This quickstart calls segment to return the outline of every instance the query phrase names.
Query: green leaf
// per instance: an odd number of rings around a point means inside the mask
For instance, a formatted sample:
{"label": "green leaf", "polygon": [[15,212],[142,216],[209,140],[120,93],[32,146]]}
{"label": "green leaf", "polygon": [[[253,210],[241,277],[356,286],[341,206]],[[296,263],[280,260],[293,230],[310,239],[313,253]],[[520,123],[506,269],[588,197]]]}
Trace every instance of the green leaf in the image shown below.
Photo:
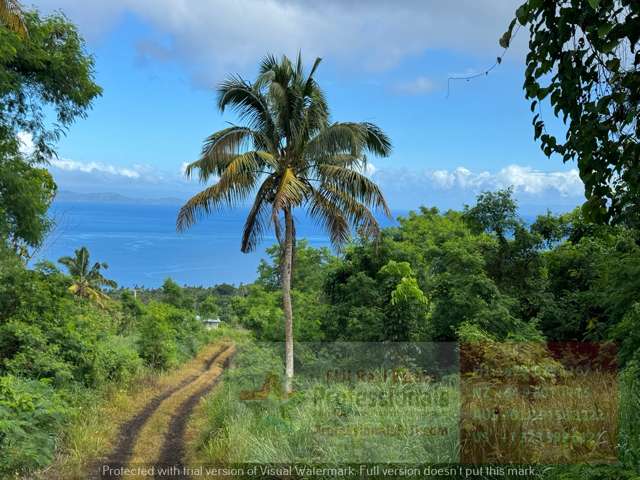
{"label": "green leaf", "polygon": [[527,3],[523,3],[516,11],[516,17],[519,23],[524,26],[529,20],[530,11],[529,4]]}
{"label": "green leaf", "polygon": [[605,38],[612,29],[614,25],[609,23],[606,23],[599,26],[597,31],[600,38]]}
{"label": "green leaf", "polygon": [[600,0],[587,0],[590,6],[595,10],[597,10],[599,7]]}

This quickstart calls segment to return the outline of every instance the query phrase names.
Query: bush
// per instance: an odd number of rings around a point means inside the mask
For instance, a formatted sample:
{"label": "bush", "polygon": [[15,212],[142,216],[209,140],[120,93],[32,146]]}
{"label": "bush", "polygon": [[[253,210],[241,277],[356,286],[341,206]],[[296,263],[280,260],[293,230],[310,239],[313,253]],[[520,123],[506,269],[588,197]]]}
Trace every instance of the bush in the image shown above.
{"label": "bush", "polygon": [[101,342],[96,344],[92,366],[91,377],[94,386],[99,386],[109,382],[125,383],[131,380],[143,368],[143,363],[133,343],[130,338],[116,336],[112,336]]}
{"label": "bush", "polygon": [[624,366],[633,359],[640,360],[640,302],[636,302],[631,307],[623,318],[621,322],[612,328],[612,336],[620,344],[619,354],[620,364]]}
{"label": "bush", "polygon": [[139,354],[145,361],[147,365],[153,368],[165,369],[171,368],[177,364],[177,348],[171,327],[166,320],[151,315],[147,315],[142,322],[139,333],[138,344]]}
{"label": "bush", "polygon": [[[16,320],[11,320],[5,324],[0,326],[0,351],[3,352],[0,370],[13,375],[38,379],[48,379],[55,385],[65,385],[71,383],[74,379],[75,367],[64,359],[61,345],[50,341],[49,335],[52,329],[45,333],[41,327],[24,321]],[[68,354],[71,345],[65,345]]]}
{"label": "bush", "polygon": [[544,342],[536,341],[529,341],[525,342],[514,340],[498,341],[492,336],[473,324],[463,323],[457,331],[461,343],[460,350],[461,372],[468,377],[478,377],[484,380],[499,383],[515,384],[524,387],[544,384],[550,382],[552,383],[568,375],[563,366],[552,357]]}
{"label": "bush", "polygon": [[[149,336],[148,330],[155,321],[165,331],[154,334],[151,332],[150,338],[155,338],[159,342],[164,341],[166,349],[173,350],[174,359],[169,364],[183,361],[194,356],[208,339],[208,334],[202,322],[198,320],[193,312],[181,309],[171,305],[163,303],[152,302],[146,307],[147,317],[140,328],[140,334]],[[145,343],[145,339],[141,338],[140,342]],[[151,347],[148,341],[147,347]]]}
{"label": "bush", "polygon": [[32,470],[48,464],[52,459],[55,447],[56,433],[65,418],[66,406],[49,385],[42,381],[26,380],[10,375],[0,377],[0,452],[0,474],[11,474],[16,472]]}

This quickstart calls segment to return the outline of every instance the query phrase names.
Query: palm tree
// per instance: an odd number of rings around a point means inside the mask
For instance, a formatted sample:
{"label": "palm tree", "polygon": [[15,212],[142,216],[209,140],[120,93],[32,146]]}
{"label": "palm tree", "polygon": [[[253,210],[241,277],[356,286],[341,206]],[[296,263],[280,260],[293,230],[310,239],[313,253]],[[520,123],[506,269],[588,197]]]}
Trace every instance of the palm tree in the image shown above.
{"label": "palm tree", "polygon": [[102,287],[109,287],[114,288],[118,286],[115,281],[107,279],[102,275],[101,270],[109,268],[106,263],[97,262],[90,267],[89,257],[90,255],[87,247],[82,247],[74,251],[74,257],[66,256],[61,258],[57,261],[68,268],[69,275],[73,278],[73,283],[69,289],[70,292],[78,296],[89,299],[103,306],[108,297],[102,291]]}
{"label": "palm tree", "polygon": [[245,224],[241,244],[241,252],[254,250],[267,229],[272,226],[281,249],[280,272],[285,323],[285,389],[291,393],[293,373],[293,316],[291,298],[292,267],[295,248],[295,228],[294,209],[301,206],[328,231],[331,240],[337,247],[350,238],[350,227],[355,227],[364,236],[378,236],[379,227],[371,209],[380,209],[387,215],[391,215],[379,187],[365,175],[368,153],[379,156],[389,156],[391,149],[390,140],[381,129],[372,123],[329,122],[329,110],[324,94],[313,77],[322,59],[317,57],[308,75],[304,70],[300,54],[295,64],[284,55],[279,61],[269,54],[261,63],[258,78],[252,84],[237,76],[232,76],[222,83],[218,90],[218,106],[222,113],[229,106],[238,113],[243,125],[234,125],[214,133],[205,140],[200,159],[187,166],[186,174],[189,178],[197,171],[201,183],[215,178],[215,183],[191,198],[180,210],[177,219],[177,227],[180,232],[192,225],[203,213],[208,214],[225,206],[237,206],[250,196],[255,196]]}
{"label": "palm tree", "polygon": [[24,19],[20,3],[16,0],[0,0],[0,23],[4,24],[10,30],[24,37],[28,34],[27,28]]}

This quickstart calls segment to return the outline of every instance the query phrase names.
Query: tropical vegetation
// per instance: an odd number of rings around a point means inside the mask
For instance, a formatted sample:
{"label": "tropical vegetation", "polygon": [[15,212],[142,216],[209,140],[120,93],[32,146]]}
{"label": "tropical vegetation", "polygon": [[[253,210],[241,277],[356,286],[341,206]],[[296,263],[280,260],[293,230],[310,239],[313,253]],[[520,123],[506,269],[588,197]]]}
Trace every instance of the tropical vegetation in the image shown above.
{"label": "tropical vegetation", "polygon": [[115,288],[118,284],[114,281],[108,279],[102,275],[101,270],[106,270],[109,266],[104,262],[97,262],[90,266],[90,255],[88,250],[85,246],[75,251],[73,257],[67,256],[61,258],[57,261],[66,267],[70,276],[73,280],[73,283],[69,289],[70,292],[81,297],[90,299],[101,305],[103,301],[108,298],[102,291],[103,287]]}
{"label": "tropical vegetation", "polygon": [[[192,452],[193,462],[301,462],[305,463],[392,462],[413,457],[455,463],[569,463],[575,466],[548,469],[545,478],[632,478],[638,467],[637,433],[640,344],[637,334],[640,246],[637,230],[628,227],[596,225],[585,219],[580,209],[560,216],[549,213],[528,221],[522,220],[509,190],[481,193],[476,203],[460,212],[423,208],[399,219],[399,227],[385,228],[376,242],[362,238],[348,245],[340,255],[300,243],[294,271],[293,303],[298,315],[294,330],[299,344],[296,351],[296,396],[280,398],[275,380],[266,391],[267,379],[283,374],[279,342],[284,328],[277,277],[280,249],[271,249],[272,261],[261,264],[256,282],[238,291],[220,312],[222,318],[251,330],[259,342],[244,348],[225,388],[212,396],[205,412],[207,427]],[[340,425],[347,428],[400,423],[408,428],[425,417],[413,417],[402,404],[380,412],[378,406],[364,407],[362,399],[396,396],[416,387],[427,397],[445,391],[455,423],[463,426],[459,437],[441,436],[436,444],[411,434],[376,437],[376,442],[313,430],[314,425]],[[379,373],[398,344],[411,346],[403,354],[405,359],[436,341],[441,345],[459,344],[463,350],[462,365],[449,364],[449,372],[431,372],[438,381],[393,385]],[[309,365],[346,371],[373,370],[374,381],[327,381]],[[571,421],[570,414],[579,411],[597,413],[598,422]],[[572,351],[572,345],[596,347],[600,357]],[[470,394],[488,384],[493,386],[488,397]],[[587,467],[585,464],[620,461],[617,467]],[[555,431],[556,443],[533,436]],[[252,389],[263,401],[241,401]],[[616,358],[615,368],[603,362],[607,351]],[[424,415],[437,419],[442,410],[436,409]],[[409,360],[404,369],[425,365]],[[550,414],[563,411],[562,423]],[[340,344],[351,353],[340,357]],[[361,358],[364,366],[354,367],[351,363]],[[463,390],[447,390],[452,382]],[[504,413],[493,414],[497,404]]]}
{"label": "tropical vegetation", "polygon": [[[565,0],[554,2],[527,0],[517,10],[514,18],[501,40],[502,47],[508,47],[514,32],[522,27],[528,28],[530,39],[524,85],[525,96],[531,103],[535,136],[546,156],[557,154],[564,162],[575,161],[585,186],[586,197],[585,212],[597,222],[632,222],[636,227],[640,212],[640,181],[637,174],[637,163],[640,156],[640,125],[638,121],[640,100],[640,4],[634,0]],[[567,126],[564,140],[545,127],[550,121],[542,113],[542,108],[547,102]]]}
{"label": "tropical vegetation", "polygon": [[[51,262],[29,263],[52,227],[48,212],[57,187],[46,166],[64,129],[86,114],[101,91],[94,79],[94,63],[74,25],[61,14],[42,16],[8,0],[0,2],[0,427],[0,475],[4,478],[47,478],[64,463],[75,464],[73,478],[86,478],[91,463],[105,455],[106,444],[92,441],[111,423],[110,436],[129,410],[157,387],[182,378],[175,370],[186,361],[185,375],[193,375],[216,334],[206,330],[199,317],[219,317],[232,331],[240,352],[221,385],[197,408],[186,459],[193,464],[300,461],[305,463],[396,462],[543,464],[536,476],[551,479],[634,479],[640,474],[640,239],[638,215],[638,2],[624,0],[526,1],[500,42],[507,48],[520,25],[528,27],[531,37],[524,89],[534,111],[546,100],[568,123],[565,141],[547,133],[544,120],[534,117],[535,135],[546,153],[577,161],[586,188],[587,204],[571,212],[522,217],[511,189],[480,193],[474,203],[456,211],[424,206],[398,218],[394,227],[380,229],[376,217],[390,213],[381,191],[366,174],[367,155],[388,156],[392,144],[379,127],[369,123],[331,122],[326,99],[315,78],[320,60],[305,72],[302,60],[266,56],[253,83],[231,76],[218,90],[218,107],[235,111],[241,123],[210,135],[199,159],[186,170],[204,182],[217,181],[187,202],[179,212],[178,227],[185,230],[201,216],[252,198],[240,249],[255,250],[269,227],[278,238],[258,267],[256,280],[249,285],[183,286],[168,278],[160,288],[120,288],[105,275],[106,263],[90,261],[90,252],[83,247],[58,260],[67,273]],[[314,248],[296,235],[295,213],[304,211],[323,225],[336,248]],[[426,411],[437,430],[418,437],[414,434]],[[373,426],[395,426],[406,429],[390,435],[368,434]],[[393,403],[396,398],[430,399],[429,405]],[[540,431],[557,434],[548,438],[530,434]],[[214,382],[212,370],[200,382]],[[586,413],[587,422],[569,415]],[[355,378],[335,373],[359,372]]]}
{"label": "tropical vegetation", "polygon": [[183,230],[194,223],[199,214],[213,212],[224,206],[234,207],[251,195],[255,197],[244,227],[241,245],[242,252],[254,250],[270,224],[275,230],[282,252],[279,271],[285,320],[286,382],[290,391],[293,374],[293,314],[291,296],[292,269],[296,241],[294,212],[297,207],[305,207],[309,215],[325,227],[333,244],[337,246],[349,240],[351,225],[366,237],[379,234],[378,222],[369,207],[379,208],[390,216],[388,207],[378,186],[366,176],[367,153],[386,157],[391,151],[391,142],[380,128],[370,123],[330,122],[329,108],[323,92],[314,77],[322,59],[316,59],[309,72],[305,72],[300,54],[295,63],[284,56],[280,60],[268,55],[261,63],[258,77],[253,84],[236,75],[221,84],[218,91],[218,107],[223,113],[227,107],[234,109],[244,124],[231,126],[207,137],[201,158],[187,167],[186,174],[190,176],[198,172],[199,179],[204,182],[216,177],[216,183],[193,197],[180,210],[177,221],[178,230]]}

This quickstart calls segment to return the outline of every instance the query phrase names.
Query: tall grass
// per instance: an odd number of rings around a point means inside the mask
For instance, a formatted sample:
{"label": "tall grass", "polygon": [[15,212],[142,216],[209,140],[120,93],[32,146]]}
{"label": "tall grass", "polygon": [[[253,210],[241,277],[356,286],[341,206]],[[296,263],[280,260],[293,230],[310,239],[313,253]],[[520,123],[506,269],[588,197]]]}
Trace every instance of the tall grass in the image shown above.
{"label": "tall grass", "polygon": [[[274,351],[258,347],[252,347],[239,354],[237,369],[227,374],[224,387],[208,398],[204,410],[208,418],[207,427],[201,436],[199,452],[195,456],[199,462],[219,464],[238,463],[326,463],[334,464],[360,462],[453,462],[457,460],[458,436],[459,390],[456,376],[441,382],[430,381],[403,383],[387,378],[379,370],[373,377],[352,383],[339,381],[327,383],[315,377],[299,377],[295,394],[285,400],[275,386],[268,394],[263,392],[265,380],[277,374],[280,360]],[[260,392],[257,399],[247,400],[247,392]]]}
{"label": "tall grass", "polygon": [[515,385],[486,383],[478,379],[462,379],[461,458],[462,463],[485,464],[522,463],[551,464],[586,463],[597,462],[604,463],[617,461],[617,449],[619,430],[619,400],[617,375],[612,372],[591,371],[572,375],[558,383],[541,384],[531,391],[524,391]]}
{"label": "tall grass", "polygon": [[[434,380],[394,382],[373,366],[367,380],[326,382],[314,376],[299,375],[295,395],[283,398],[275,385],[265,388],[282,369],[279,352],[262,346],[247,345],[237,358],[237,368],[227,373],[223,387],[209,396],[201,408],[200,435],[192,445],[190,460],[193,464],[270,463],[339,464],[352,463],[535,464],[542,478],[564,479],[577,478],[634,478],[633,469],[638,469],[640,393],[638,370],[627,369],[621,377],[610,371],[567,371],[525,387],[520,381],[510,384],[507,377],[501,379],[450,375]],[[380,402],[403,396],[406,400]]]}

